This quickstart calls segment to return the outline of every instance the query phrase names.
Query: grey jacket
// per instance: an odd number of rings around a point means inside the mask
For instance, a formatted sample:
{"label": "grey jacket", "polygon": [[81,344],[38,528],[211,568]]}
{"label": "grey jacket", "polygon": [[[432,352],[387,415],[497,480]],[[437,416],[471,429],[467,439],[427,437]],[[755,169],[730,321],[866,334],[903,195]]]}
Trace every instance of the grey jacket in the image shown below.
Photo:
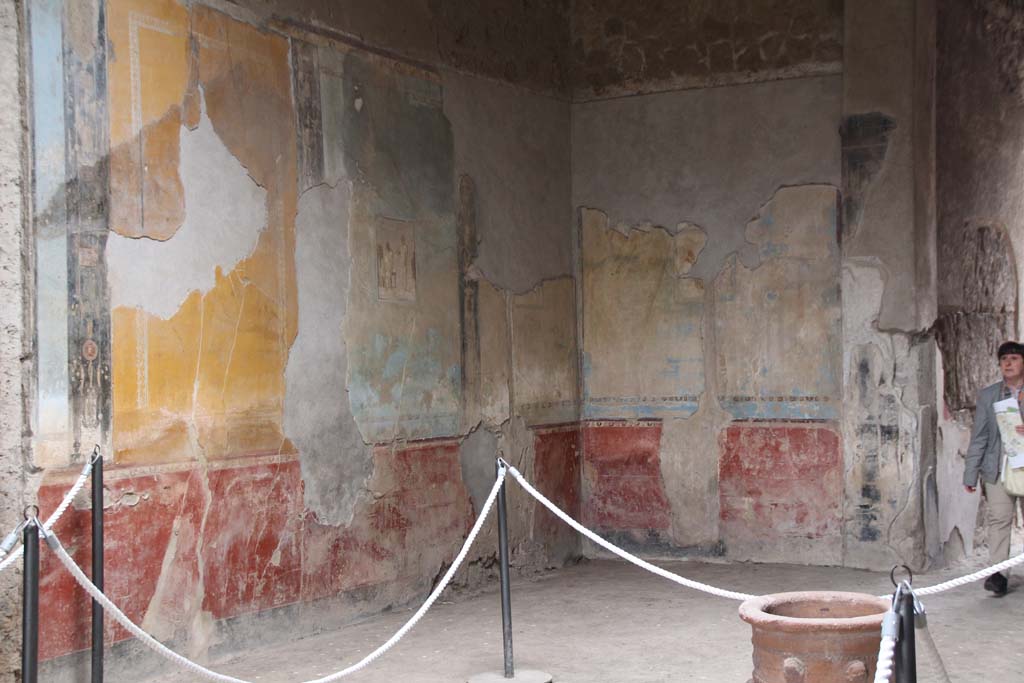
{"label": "grey jacket", "polygon": [[975,415],[970,443],[965,459],[963,482],[966,486],[977,486],[979,474],[984,482],[993,483],[998,479],[1000,472],[1002,449],[1001,439],[992,404],[1012,395],[1002,381],[980,389],[977,397]]}

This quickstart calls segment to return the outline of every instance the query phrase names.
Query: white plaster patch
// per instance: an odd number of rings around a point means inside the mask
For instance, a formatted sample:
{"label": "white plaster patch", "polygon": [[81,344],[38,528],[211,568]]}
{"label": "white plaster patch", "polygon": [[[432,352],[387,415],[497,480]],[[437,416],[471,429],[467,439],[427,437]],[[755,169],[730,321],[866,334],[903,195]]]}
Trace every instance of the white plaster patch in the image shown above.
{"label": "white plaster patch", "polygon": [[285,373],[284,430],[300,452],[306,505],[315,512],[323,523],[350,524],[360,493],[372,471],[372,459],[354,420],[346,384],[348,356],[343,330],[348,309],[348,294],[350,286],[348,227],[350,191],[348,181],[343,181],[336,187],[322,185],[309,189],[300,199],[296,222],[296,278],[298,294],[298,332],[290,351]]}
{"label": "white plaster patch", "polygon": [[[844,405],[843,424],[846,494],[844,565],[880,569],[900,561],[917,567],[926,562],[925,523],[921,513],[922,493],[919,482],[930,474],[922,471],[921,428],[923,412],[935,397],[918,395],[918,379],[923,371],[934,372],[933,366],[923,370],[928,348],[913,344],[908,335],[880,332],[878,322],[889,273],[876,257],[845,258],[842,269],[844,349]],[[939,472],[935,482],[949,484]],[[940,498],[939,509],[946,503]]]}
{"label": "white plaster patch", "polygon": [[704,393],[698,411],[689,419],[669,419],[663,421],[660,451],[660,470],[670,502],[672,514],[671,539],[680,547],[695,546],[707,549],[715,546],[720,537],[719,523],[720,517],[718,479],[720,451],[717,436],[730,423],[731,415],[719,407],[713,396]]}
{"label": "white plaster patch", "polygon": [[204,107],[197,127],[193,130],[182,127],[179,171],[184,191],[185,220],[170,239],[162,241],[144,237],[130,238],[111,232],[107,243],[107,258],[112,308],[120,306],[138,308],[164,319],[172,317],[192,291],[208,292],[214,286],[217,268],[226,274],[254,250],[260,234],[267,224],[266,191],[254,181],[217,135]]}

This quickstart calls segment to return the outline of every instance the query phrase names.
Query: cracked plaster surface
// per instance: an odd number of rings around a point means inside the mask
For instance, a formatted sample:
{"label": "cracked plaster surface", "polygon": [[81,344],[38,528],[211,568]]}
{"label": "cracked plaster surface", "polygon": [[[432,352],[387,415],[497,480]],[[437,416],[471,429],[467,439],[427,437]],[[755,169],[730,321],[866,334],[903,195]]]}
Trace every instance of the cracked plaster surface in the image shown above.
{"label": "cracked plaster surface", "polygon": [[924,520],[915,506],[921,504],[919,481],[923,479],[921,452],[922,408],[929,398],[919,395],[917,382],[924,360],[925,347],[913,344],[909,335],[880,331],[878,325],[886,284],[885,271],[876,259],[844,259],[843,269],[844,391],[843,439],[845,456],[846,505],[844,539],[844,562],[850,566],[878,567],[897,560],[919,567],[927,560],[923,543]]}
{"label": "cracked plaster surface", "polygon": [[744,230],[755,209],[783,184],[794,185],[817,183],[840,186],[840,140],[836,123],[841,117],[842,83],[841,77],[817,77],[804,79],[652,95],[574,104],[572,122],[573,207],[599,207],[607,213],[609,224],[625,231],[636,225],[662,226],[674,232],[681,221],[693,221],[713,237],[689,275],[706,279],[713,277],[731,253],[737,253],[748,268],[757,264],[756,249],[745,240]]}
{"label": "cracked plaster surface", "polygon": [[185,217],[183,225],[172,237],[163,241],[110,234],[107,241],[107,258],[112,309],[120,306],[140,309],[166,320],[174,316],[192,291],[204,294],[214,287],[217,271],[228,273],[254,250],[260,235],[267,224],[266,191],[257,184],[220,138],[204,109],[196,129],[182,128],[180,173],[184,195]]}

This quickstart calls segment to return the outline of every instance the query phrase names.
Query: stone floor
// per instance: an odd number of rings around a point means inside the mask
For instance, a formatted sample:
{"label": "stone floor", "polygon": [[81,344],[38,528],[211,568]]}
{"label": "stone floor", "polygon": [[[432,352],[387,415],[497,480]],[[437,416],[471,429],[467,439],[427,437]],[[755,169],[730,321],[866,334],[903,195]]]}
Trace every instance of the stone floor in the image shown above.
{"label": "stone floor", "polygon": [[[685,589],[622,562],[597,559],[531,579],[519,579],[513,585],[513,617],[516,666],[550,672],[557,683],[692,681],[747,682],[751,671],[750,628],[738,618],[736,602]],[[496,589],[479,594],[440,601],[404,640],[363,671],[344,679],[359,683],[410,681],[432,683],[463,681],[477,673],[500,670],[502,659],[499,603]],[[925,599],[930,631],[953,682],[1024,680],[1024,578],[1013,578],[1009,595],[994,599],[976,583]],[[334,632],[246,652],[243,656],[212,663],[215,670],[261,683],[295,682],[325,676],[356,661],[389,638],[411,614],[411,610],[390,613]],[[847,569],[782,565],[674,563],[662,564],[675,572],[708,584],[756,594],[794,590],[848,590],[882,594],[891,590],[887,574]],[[971,571],[964,567],[917,578],[917,586],[930,585]],[[167,673],[147,683],[178,683],[195,680],[189,674]]]}

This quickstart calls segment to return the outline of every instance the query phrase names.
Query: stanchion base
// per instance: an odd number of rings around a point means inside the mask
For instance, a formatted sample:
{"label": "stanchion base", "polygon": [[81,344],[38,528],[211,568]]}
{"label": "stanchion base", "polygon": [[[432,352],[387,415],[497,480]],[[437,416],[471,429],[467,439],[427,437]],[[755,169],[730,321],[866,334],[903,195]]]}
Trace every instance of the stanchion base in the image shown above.
{"label": "stanchion base", "polygon": [[521,670],[517,669],[513,678],[505,678],[503,674],[499,673],[486,673],[474,675],[468,679],[468,683],[552,683],[552,676],[544,672],[533,670]]}

